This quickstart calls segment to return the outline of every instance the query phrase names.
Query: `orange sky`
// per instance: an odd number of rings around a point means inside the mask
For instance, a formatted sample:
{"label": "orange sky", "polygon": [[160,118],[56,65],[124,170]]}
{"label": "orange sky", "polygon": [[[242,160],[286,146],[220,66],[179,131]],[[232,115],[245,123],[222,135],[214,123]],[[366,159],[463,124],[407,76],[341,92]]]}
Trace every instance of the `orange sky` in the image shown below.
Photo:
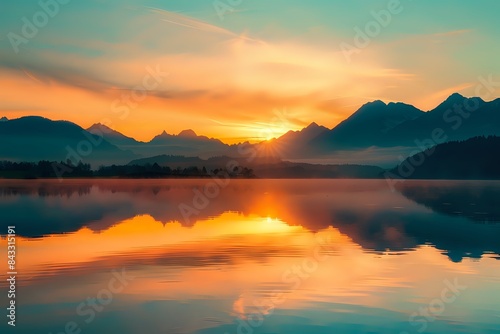
{"label": "orange sky", "polygon": [[[365,10],[369,15],[371,7],[356,11],[350,6],[321,3],[333,14],[327,20],[320,6],[300,21],[304,28],[298,28],[299,21],[289,12],[261,12],[258,16],[245,13],[221,21],[211,7],[197,10],[193,4],[175,4],[185,9],[158,8],[113,2],[97,10],[84,4],[70,6],[16,54],[8,43],[0,45],[0,116],[15,118],[27,115],[35,115],[72,121],[86,128],[94,123],[102,122],[127,135],[146,141],[165,130],[172,135],[189,128],[200,134],[220,138],[230,143],[246,140],[257,141],[302,128],[313,122],[332,128],[366,102],[377,100],[409,102],[426,111],[433,108],[453,92],[475,96],[479,76],[487,77],[498,63],[489,58],[480,62],[470,60],[484,56],[484,46],[495,48],[489,43],[491,31],[477,21],[475,29],[452,22],[435,26],[429,17],[428,30],[405,20],[410,11],[403,12],[400,19],[372,39],[368,47],[359,49],[355,58],[348,60],[339,47],[342,42],[353,43],[353,24],[366,22],[370,17],[357,17]],[[19,22],[6,18],[0,26],[6,33],[19,31]],[[88,25],[88,17],[100,17],[111,25]],[[38,9],[34,3],[32,8],[18,7],[19,14]],[[151,77],[152,68],[161,73],[154,82]],[[483,89],[481,95],[491,95],[491,91]]]}

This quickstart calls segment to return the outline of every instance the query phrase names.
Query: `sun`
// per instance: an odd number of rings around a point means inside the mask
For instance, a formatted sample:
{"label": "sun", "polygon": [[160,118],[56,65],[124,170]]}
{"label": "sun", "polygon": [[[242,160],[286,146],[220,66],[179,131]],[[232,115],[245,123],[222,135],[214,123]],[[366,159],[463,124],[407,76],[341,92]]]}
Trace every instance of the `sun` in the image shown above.
{"label": "sun", "polygon": [[257,138],[258,138],[261,140],[269,141],[273,139],[278,137],[275,132],[271,127],[262,127],[258,132]]}
{"label": "sun", "polygon": [[277,137],[272,133],[268,133],[268,134],[264,136],[266,137],[264,137],[266,141],[269,141]]}

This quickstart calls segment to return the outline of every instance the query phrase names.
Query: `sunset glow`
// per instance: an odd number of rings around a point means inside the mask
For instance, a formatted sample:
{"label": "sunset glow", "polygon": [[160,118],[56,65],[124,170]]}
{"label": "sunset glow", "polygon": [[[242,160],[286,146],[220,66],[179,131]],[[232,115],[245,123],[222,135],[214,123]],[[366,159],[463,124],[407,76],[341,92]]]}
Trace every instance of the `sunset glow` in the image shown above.
{"label": "sunset glow", "polygon": [[[448,1],[438,3],[427,1],[401,3],[401,10],[368,46],[346,56],[341,47],[342,43],[353,44],[357,28],[374,20],[371,9],[384,10],[387,5],[382,1],[377,5],[357,1],[358,5],[320,0],[320,5],[311,6],[294,0],[294,12],[280,2],[245,1],[221,19],[211,2],[148,1],[140,6],[133,2],[115,1],[101,3],[98,11],[84,3],[73,2],[60,8],[64,15],[56,16],[33,41],[18,46],[19,52],[15,53],[11,41],[5,37],[0,48],[0,116],[11,118],[33,115],[70,120],[84,127],[105,121],[118,131],[141,140],[148,140],[165,130],[172,135],[190,127],[200,134],[219,138],[229,143],[270,139],[291,130],[297,130],[314,121],[331,128],[366,102],[378,99],[411,103],[425,110],[432,108],[454,91],[473,96],[480,76],[486,78],[500,66],[496,60],[499,28],[481,15],[474,15],[474,5],[453,2],[454,16],[441,15],[448,7]],[[19,33],[23,23],[13,13],[0,22],[1,34]],[[157,84],[143,95],[135,92],[151,72],[156,72]],[[19,7],[19,13],[39,11],[38,3],[34,2]],[[274,125],[275,110],[285,108],[288,112],[285,119]],[[430,18],[423,29],[416,18],[425,10]],[[486,15],[498,12],[498,2],[486,1],[491,8]],[[87,14],[93,17],[92,25],[82,18]],[[469,21],[461,20],[460,14],[468,16]],[[479,95],[486,95],[489,91],[482,89]],[[351,21],[343,20],[349,14]]]}
{"label": "sunset glow", "polygon": [[500,155],[500,33],[499,0],[88,0],[3,0],[0,9],[0,284],[2,319],[0,333],[115,334],[323,334],[500,333]]}

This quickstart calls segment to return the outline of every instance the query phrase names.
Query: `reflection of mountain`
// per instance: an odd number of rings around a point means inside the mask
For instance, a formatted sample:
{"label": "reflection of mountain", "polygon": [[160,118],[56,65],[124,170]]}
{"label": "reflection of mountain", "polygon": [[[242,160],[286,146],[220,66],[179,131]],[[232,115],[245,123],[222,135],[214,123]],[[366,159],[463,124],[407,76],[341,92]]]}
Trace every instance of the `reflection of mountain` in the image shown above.
{"label": "reflection of mountain", "polygon": [[[228,211],[280,219],[290,225],[299,225],[315,231],[334,226],[368,251],[398,251],[412,249],[428,242],[441,250],[453,260],[458,261],[464,257],[480,257],[486,252],[493,252],[500,255],[500,224],[473,224],[471,218],[478,221],[477,217],[466,212],[461,216],[450,214],[443,215],[437,202],[452,203],[452,207],[462,205],[467,201],[482,202],[478,209],[488,213],[487,217],[498,217],[495,199],[500,191],[500,184],[477,184],[473,186],[466,181],[455,187],[449,182],[434,182],[430,185],[422,182],[407,182],[401,192],[406,196],[391,192],[384,180],[347,180],[232,180],[212,199],[204,200],[200,194],[211,180],[67,180],[63,181],[5,181],[0,187],[0,209],[3,217],[0,228],[15,224],[19,235],[35,237],[53,233],[73,232],[85,226],[95,231],[106,230],[118,222],[140,215],[150,215],[157,221],[167,223],[178,220],[183,226],[192,226],[198,221],[216,217]],[[425,200],[433,211],[426,210],[408,199],[421,203]],[[187,215],[180,210],[181,205],[194,209]]]}
{"label": "reflection of mountain", "polygon": [[452,261],[460,262],[464,257],[481,258],[483,254],[490,252],[500,255],[500,245],[498,241],[500,237],[500,225],[476,225],[465,219],[459,219],[427,213],[415,213],[411,214],[389,210],[378,212],[374,215],[347,209],[334,212],[335,225],[341,232],[350,236],[354,242],[360,244],[363,248],[379,252],[390,251],[402,251],[412,249],[421,245],[430,244],[446,253]]}
{"label": "reflection of mountain", "polygon": [[451,181],[447,182],[443,181],[438,184],[431,182],[423,182],[407,181],[397,186],[398,189],[405,197],[434,211],[452,216],[458,216],[465,217],[478,223],[500,223],[500,188],[497,183],[491,184],[488,182],[455,182]]}

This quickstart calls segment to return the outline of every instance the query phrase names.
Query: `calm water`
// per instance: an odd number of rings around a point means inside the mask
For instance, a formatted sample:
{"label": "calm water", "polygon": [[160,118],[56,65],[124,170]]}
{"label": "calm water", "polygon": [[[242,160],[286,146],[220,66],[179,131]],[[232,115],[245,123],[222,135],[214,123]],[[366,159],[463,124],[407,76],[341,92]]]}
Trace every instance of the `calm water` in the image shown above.
{"label": "calm water", "polygon": [[[2,318],[0,331],[21,333],[322,333],[500,333],[500,182],[401,182],[393,192],[384,180],[233,180],[227,185],[205,188],[208,180],[78,180],[57,181],[31,180],[27,181],[0,181],[0,204],[1,234],[5,235],[8,225],[15,225],[17,236],[17,325],[14,331],[6,325],[7,286],[5,281],[0,283]],[[0,271],[7,272],[6,238],[2,236]]]}

